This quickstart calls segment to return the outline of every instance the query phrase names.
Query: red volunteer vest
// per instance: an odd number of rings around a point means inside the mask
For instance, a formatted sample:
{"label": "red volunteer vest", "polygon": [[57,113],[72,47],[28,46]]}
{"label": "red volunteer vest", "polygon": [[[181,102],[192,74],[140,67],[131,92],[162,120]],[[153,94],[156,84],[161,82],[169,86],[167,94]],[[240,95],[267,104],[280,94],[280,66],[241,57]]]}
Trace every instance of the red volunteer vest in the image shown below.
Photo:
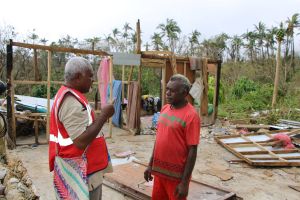
{"label": "red volunteer vest", "polygon": [[[73,143],[63,124],[59,121],[58,116],[58,112],[62,101],[65,95],[69,93],[75,96],[76,98],[88,111],[89,123],[90,125],[94,120],[94,113],[90,107],[86,98],[82,93],[76,90],[69,88],[65,86],[61,86],[55,97],[54,102],[52,106],[50,117],[50,122],[49,155],[49,163],[50,171],[53,171],[54,167],[54,162],[56,154],[56,146],[58,151],[58,155],[63,158],[68,158],[81,156],[84,151],[76,147]],[[106,144],[104,136],[99,137],[97,136],[88,147],[86,154],[88,166],[87,167],[87,175],[103,169],[107,167],[108,163],[108,153]]]}

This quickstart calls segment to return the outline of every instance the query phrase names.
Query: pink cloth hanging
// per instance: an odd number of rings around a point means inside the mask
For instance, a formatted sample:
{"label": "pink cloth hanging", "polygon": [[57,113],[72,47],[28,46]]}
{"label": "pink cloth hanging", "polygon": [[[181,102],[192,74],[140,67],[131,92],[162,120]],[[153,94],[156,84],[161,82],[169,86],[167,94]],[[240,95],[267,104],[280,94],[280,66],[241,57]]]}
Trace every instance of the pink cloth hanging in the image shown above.
{"label": "pink cloth hanging", "polygon": [[100,65],[98,69],[97,74],[98,81],[99,83],[98,88],[100,92],[101,106],[101,108],[107,104],[107,87],[109,83],[109,58],[103,58],[101,61]]}

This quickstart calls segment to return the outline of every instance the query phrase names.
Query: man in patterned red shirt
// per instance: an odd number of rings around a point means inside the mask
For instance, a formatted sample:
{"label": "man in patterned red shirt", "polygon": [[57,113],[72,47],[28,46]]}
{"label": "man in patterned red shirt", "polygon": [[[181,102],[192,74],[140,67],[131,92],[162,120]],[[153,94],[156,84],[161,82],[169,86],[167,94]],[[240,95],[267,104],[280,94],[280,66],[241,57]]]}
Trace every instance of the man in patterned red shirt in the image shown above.
{"label": "man in patterned red shirt", "polygon": [[152,200],[172,199],[170,200],[181,199],[186,199],[192,172],[194,167],[197,155],[197,147],[199,143],[200,131],[200,118],[193,106],[189,103],[186,98],[189,93],[191,85],[189,81],[185,76],[178,74],[171,76],[166,89],[166,97],[168,104],[163,107],[158,122],[156,139],[153,152],[148,166],[144,173],[144,177],[146,181],[152,180],[154,174],[154,183],[152,195]]}

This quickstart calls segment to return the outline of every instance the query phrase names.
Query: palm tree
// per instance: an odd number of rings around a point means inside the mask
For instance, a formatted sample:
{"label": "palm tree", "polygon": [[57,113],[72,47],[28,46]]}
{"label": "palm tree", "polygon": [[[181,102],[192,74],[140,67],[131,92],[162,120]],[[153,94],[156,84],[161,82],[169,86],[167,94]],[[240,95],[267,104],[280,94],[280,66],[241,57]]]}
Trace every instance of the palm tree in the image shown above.
{"label": "palm tree", "polygon": [[161,30],[161,35],[162,37],[166,36],[169,43],[169,47],[172,53],[173,52],[174,52],[176,44],[175,45],[177,38],[178,40],[178,36],[181,32],[181,30],[177,23],[177,22],[172,19],[167,19],[166,24],[159,24],[157,28]]}
{"label": "palm tree", "polygon": [[124,44],[126,52],[128,51],[128,40],[127,42],[129,34],[128,31],[132,30],[132,29],[129,25],[129,23],[125,22],[124,26],[123,27],[124,33],[123,31],[122,37],[124,38],[125,42],[125,44]]}
{"label": "palm tree", "polygon": [[300,13],[296,13],[290,18],[288,18],[286,22],[288,27],[287,26],[286,33],[286,37],[287,37],[286,41],[286,45],[285,58],[287,62],[288,52],[290,48],[291,51],[291,64],[293,68],[294,72],[295,70],[295,66],[294,59],[295,55],[294,44],[294,28],[296,27],[300,27],[299,14]]}
{"label": "palm tree", "polygon": [[92,37],[94,38],[89,38],[85,39],[85,41],[91,44],[91,49],[94,50],[95,50],[95,46],[97,46],[97,43],[101,41],[101,38],[97,37]]}
{"label": "palm tree", "polygon": [[256,58],[256,47],[255,42],[256,44],[257,34],[255,32],[251,31],[246,30],[248,31],[246,33],[242,35],[243,39],[245,39],[247,42],[247,44],[245,44],[246,50],[248,53],[248,55],[252,63],[253,63],[253,62]]}
{"label": "palm tree", "polygon": [[242,38],[239,36],[238,35],[234,35],[231,39],[231,43],[230,56],[233,61],[234,59],[234,62],[240,61],[240,50],[243,44]]}
{"label": "palm tree", "polygon": [[256,30],[255,31],[257,32],[258,46],[260,47],[261,53],[262,58],[264,59],[265,55],[264,57],[264,50],[263,48],[265,35],[265,31],[266,27],[264,23],[260,22],[259,21],[258,25],[254,25]]}
{"label": "palm tree", "polygon": [[196,30],[192,31],[191,36],[192,37],[187,38],[189,39],[190,47],[190,51],[193,56],[195,52],[195,46],[194,48],[195,43],[197,45],[199,45],[199,37],[201,34],[199,31]]}
{"label": "palm tree", "polygon": [[274,86],[272,102],[272,108],[274,108],[276,104],[276,100],[278,91],[279,77],[280,69],[281,51],[281,44],[283,40],[285,32],[283,28],[283,23],[281,23],[276,35],[276,39],[278,44],[277,54],[276,61],[276,70],[275,75]]}
{"label": "palm tree", "polygon": [[163,48],[164,45],[163,42],[161,35],[158,33],[154,33],[151,37],[151,42],[155,50],[158,51],[162,48]]}
{"label": "palm tree", "polygon": [[45,44],[49,41],[45,38],[41,38],[40,41],[43,45],[47,45]]}
{"label": "palm tree", "polygon": [[[277,28],[276,27],[272,27],[272,28],[266,30],[265,41],[265,45],[267,53],[268,60],[272,55],[273,58],[274,54],[274,44],[276,43],[275,38],[277,32]],[[270,49],[271,50],[271,56],[270,54]]]}
{"label": "palm tree", "polygon": [[28,38],[32,40],[32,44],[36,43],[35,42],[35,40],[36,40],[40,37],[35,33],[35,29],[33,29],[33,33],[32,31],[28,37]]}

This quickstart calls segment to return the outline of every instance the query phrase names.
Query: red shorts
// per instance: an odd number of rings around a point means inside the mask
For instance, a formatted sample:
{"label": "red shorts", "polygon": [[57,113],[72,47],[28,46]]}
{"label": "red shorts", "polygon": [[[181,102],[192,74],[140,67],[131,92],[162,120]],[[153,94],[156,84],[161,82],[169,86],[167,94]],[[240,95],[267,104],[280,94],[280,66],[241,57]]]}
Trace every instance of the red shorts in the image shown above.
{"label": "red shorts", "polygon": [[175,196],[175,192],[177,185],[181,182],[178,180],[171,180],[166,178],[155,176],[154,178],[154,182],[152,194],[152,200],[184,200],[188,199],[186,198],[177,199]]}

